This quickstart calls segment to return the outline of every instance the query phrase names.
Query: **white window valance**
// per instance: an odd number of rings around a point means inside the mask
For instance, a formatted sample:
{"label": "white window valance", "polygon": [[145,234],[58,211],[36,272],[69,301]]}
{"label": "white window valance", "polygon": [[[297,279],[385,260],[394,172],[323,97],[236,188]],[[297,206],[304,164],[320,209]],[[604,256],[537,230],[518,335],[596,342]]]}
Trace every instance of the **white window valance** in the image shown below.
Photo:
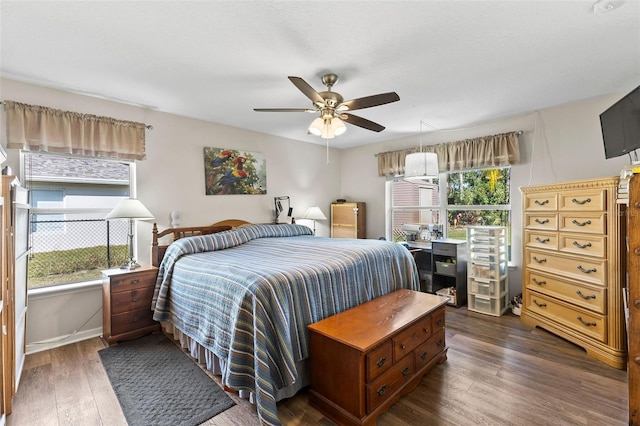
{"label": "white window valance", "polygon": [[7,148],[38,152],[45,152],[130,160],[141,160],[145,158],[145,124],[136,122],[119,120],[112,118],[59,110],[37,105],[31,105],[5,100]]}
{"label": "white window valance", "polygon": [[[520,161],[518,138],[516,132],[506,133],[469,139],[453,142],[427,146],[422,148],[422,152],[434,152],[438,155],[439,171],[456,171],[480,168],[506,166],[516,164]],[[404,174],[405,156],[411,153],[419,152],[419,148],[411,148],[402,150],[378,153],[378,170],[379,176],[395,176]]]}

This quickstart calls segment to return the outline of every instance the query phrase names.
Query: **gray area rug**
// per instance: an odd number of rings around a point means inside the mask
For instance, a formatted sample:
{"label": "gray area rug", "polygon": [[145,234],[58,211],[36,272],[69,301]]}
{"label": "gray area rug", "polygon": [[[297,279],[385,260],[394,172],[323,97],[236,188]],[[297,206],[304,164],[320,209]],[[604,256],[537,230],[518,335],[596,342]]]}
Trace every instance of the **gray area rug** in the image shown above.
{"label": "gray area rug", "polygon": [[233,406],[235,402],[203,371],[197,366],[193,360],[162,333],[148,335],[138,339],[120,343],[115,346],[103,349],[98,352],[104,367],[127,420],[130,426],[172,425],[195,426]]}

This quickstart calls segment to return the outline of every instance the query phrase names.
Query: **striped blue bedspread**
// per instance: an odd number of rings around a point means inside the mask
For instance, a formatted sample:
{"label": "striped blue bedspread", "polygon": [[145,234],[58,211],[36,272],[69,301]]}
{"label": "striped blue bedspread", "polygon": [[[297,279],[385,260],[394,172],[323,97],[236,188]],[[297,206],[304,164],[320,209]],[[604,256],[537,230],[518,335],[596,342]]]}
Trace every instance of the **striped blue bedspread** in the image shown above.
{"label": "striped blue bedspread", "polygon": [[224,360],[227,366],[221,381],[232,389],[253,391],[256,396],[256,406],[259,417],[266,424],[279,425],[274,391],[294,383],[298,378],[295,363],[309,356],[309,341],[307,325],[400,288],[419,289],[416,266],[408,250],[399,244],[375,240],[333,239],[313,236],[305,225],[280,225],[252,225],[216,234],[181,239],[170,245],[160,266],[153,302],[154,320],[171,321],[176,327]]}

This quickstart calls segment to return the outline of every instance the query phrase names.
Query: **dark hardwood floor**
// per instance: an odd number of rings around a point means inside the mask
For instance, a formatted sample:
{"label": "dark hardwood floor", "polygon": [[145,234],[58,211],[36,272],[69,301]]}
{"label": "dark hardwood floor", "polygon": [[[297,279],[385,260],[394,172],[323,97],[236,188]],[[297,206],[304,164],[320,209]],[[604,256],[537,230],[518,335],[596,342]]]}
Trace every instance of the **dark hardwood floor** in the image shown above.
{"label": "dark hardwood floor", "polygon": [[[448,359],[425,376],[416,390],[399,401],[378,419],[378,425],[587,425],[628,425],[628,392],[626,371],[614,369],[590,357],[580,348],[550,333],[524,325],[510,313],[498,318],[468,312],[466,308],[447,307],[447,334]],[[13,412],[7,419],[7,425],[127,425],[97,354],[104,344],[97,338],[28,356],[19,389],[14,401]],[[335,424],[308,405],[308,394],[304,390],[294,397],[279,403],[279,414],[283,425],[331,425]],[[204,425],[260,425],[254,409],[248,402],[232,396],[239,404],[208,421]]]}

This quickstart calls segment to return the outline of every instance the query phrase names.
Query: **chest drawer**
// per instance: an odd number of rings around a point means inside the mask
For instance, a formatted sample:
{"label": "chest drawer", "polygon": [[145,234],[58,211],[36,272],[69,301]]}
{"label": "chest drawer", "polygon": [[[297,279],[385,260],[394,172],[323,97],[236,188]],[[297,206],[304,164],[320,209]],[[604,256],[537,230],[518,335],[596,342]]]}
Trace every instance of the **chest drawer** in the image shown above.
{"label": "chest drawer", "polygon": [[431,333],[431,317],[425,317],[409,328],[393,337],[393,351],[394,361],[401,359],[409,353],[420,344],[430,337]]}
{"label": "chest drawer", "polygon": [[544,252],[532,249],[525,249],[525,256],[526,267],[534,269],[543,272],[560,275],[569,278],[578,279],[584,282],[602,286],[606,286],[606,269],[607,261],[603,259],[581,257],[550,252]]}
{"label": "chest drawer", "polygon": [[390,369],[374,382],[366,386],[367,402],[367,411],[371,412],[375,409],[391,396],[395,394],[397,390],[401,388],[414,374],[414,360],[411,354],[398,362]]}
{"label": "chest drawer", "polygon": [[365,364],[366,362],[366,380],[368,383],[372,381],[391,367],[393,360],[393,345],[391,340],[388,340],[377,348],[366,354]]}
{"label": "chest drawer", "polygon": [[415,355],[415,368],[418,370],[428,363],[433,357],[444,349],[445,345],[445,333],[443,329],[435,331],[432,336],[427,341],[422,344],[414,351]]}
{"label": "chest drawer", "polygon": [[116,292],[111,294],[111,311],[113,315],[132,310],[144,308],[151,310],[151,302],[155,288],[151,285],[146,287],[136,288],[126,291]]}
{"label": "chest drawer", "polygon": [[587,190],[583,190],[566,192],[559,192],[559,204],[558,209],[562,211],[564,210],[579,211],[602,211],[606,209],[606,189],[591,189]]}
{"label": "chest drawer", "polygon": [[526,270],[525,273],[525,285],[527,289],[538,292],[567,301],[574,304],[601,314],[605,314],[606,298],[606,288],[597,286],[586,286],[577,284],[576,282],[566,281],[550,276]]}
{"label": "chest drawer", "polygon": [[606,317],[585,311],[575,307],[561,303],[538,293],[527,290],[525,296],[525,306],[530,310],[564,325],[585,335],[589,336],[602,342],[606,341]]}
{"label": "chest drawer", "polygon": [[558,237],[557,233],[551,232],[547,232],[531,230],[525,230],[524,237],[524,244],[529,247],[535,247],[547,249],[552,250],[558,250]]}
{"label": "chest drawer", "polygon": [[557,193],[529,193],[524,196],[524,209],[528,211],[555,211],[557,208]]}
{"label": "chest drawer", "polygon": [[564,252],[604,258],[606,257],[606,236],[602,235],[575,234],[559,233],[559,251]]}
{"label": "chest drawer", "polygon": [[579,233],[586,233],[603,235],[606,231],[606,214],[603,212],[585,213],[575,212],[559,213],[559,224],[558,229],[561,231]]}
{"label": "chest drawer", "polygon": [[556,213],[547,213],[527,212],[524,218],[525,222],[524,224],[525,228],[530,229],[534,229],[546,231],[556,231],[558,227],[558,217]]}

